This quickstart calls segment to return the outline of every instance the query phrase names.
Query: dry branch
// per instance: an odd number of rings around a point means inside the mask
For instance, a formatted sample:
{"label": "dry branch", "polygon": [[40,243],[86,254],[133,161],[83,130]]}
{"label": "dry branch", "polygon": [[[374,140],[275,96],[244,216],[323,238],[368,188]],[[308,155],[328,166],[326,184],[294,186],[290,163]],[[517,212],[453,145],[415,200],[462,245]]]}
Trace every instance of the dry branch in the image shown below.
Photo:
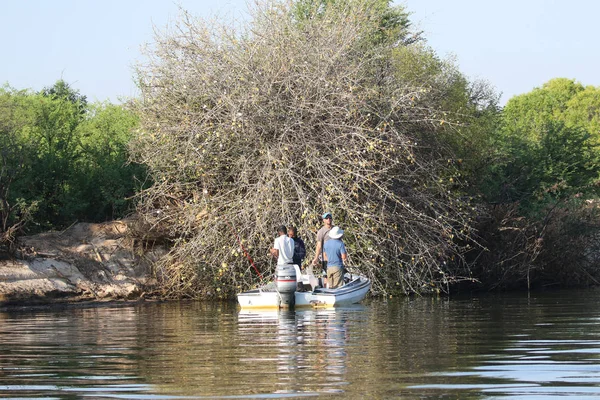
{"label": "dry branch", "polygon": [[132,148],[137,161],[148,165],[156,183],[141,195],[140,213],[153,228],[172,241],[172,251],[156,266],[166,297],[225,297],[257,283],[257,278],[236,239],[236,234],[265,276],[273,272],[267,252],[274,236],[274,227],[282,223],[296,225],[307,243],[309,259],[323,210],[334,212],[334,222],[346,229],[345,241],[355,268],[373,279],[375,293],[443,291],[452,280],[469,274],[461,259],[472,231],[471,224],[473,212],[468,199],[459,196],[459,184],[449,176],[451,155],[442,137],[448,133],[438,106],[442,83],[428,82],[419,85],[404,79],[393,58],[396,43],[375,43],[369,39],[378,28],[381,16],[372,12],[368,1],[350,3],[346,9],[336,8],[335,15],[324,12],[299,22],[288,3],[257,4],[252,21],[242,32],[183,15],[172,32],[159,36],[146,64],[139,67],[140,100],[133,105],[142,116],[142,128]]}

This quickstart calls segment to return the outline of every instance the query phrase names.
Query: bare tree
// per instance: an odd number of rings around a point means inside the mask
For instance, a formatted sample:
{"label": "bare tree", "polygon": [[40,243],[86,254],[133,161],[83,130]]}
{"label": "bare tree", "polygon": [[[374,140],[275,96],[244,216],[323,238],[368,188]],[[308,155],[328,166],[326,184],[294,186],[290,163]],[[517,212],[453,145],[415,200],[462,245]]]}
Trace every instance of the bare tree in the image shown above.
{"label": "bare tree", "polygon": [[[267,253],[277,224],[292,223],[304,234],[310,252],[323,210],[333,212],[335,223],[346,230],[345,240],[354,269],[372,277],[376,294],[405,293],[445,290],[452,281],[470,278],[462,256],[471,242],[473,209],[466,197],[460,196],[455,163],[443,137],[454,132],[451,121],[458,122],[458,116],[447,116],[440,107],[447,83],[445,70],[438,70],[419,83],[407,78],[397,57],[418,57],[420,45],[414,41],[380,40],[382,14],[369,0],[334,2],[335,7],[311,6],[307,1],[300,18],[295,3],[286,1],[257,3],[251,12],[253,20],[239,29],[190,17],[185,11],[169,32],[158,35],[145,64],[138,66],[138,79],[142,97],[132,105],[141,115],[142,126],[132,148],[136,161],[147,164],[156,183],[140,195],[140,213],[152,229],[172,241],[171,252],[155,266],[166,297],[227,297],[258,282],[258,273],[267,276],[273,271]],[[398,52],[399,47],[416,46],[412,52]]]}

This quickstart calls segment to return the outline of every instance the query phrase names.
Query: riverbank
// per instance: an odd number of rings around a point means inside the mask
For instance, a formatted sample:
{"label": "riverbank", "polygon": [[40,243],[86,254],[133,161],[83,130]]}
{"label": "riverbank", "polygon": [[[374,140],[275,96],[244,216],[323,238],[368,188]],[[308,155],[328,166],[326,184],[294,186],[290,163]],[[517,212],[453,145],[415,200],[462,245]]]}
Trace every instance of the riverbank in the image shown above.
{"label": "riverbank", "polygon": [[136,255],[133,239],[128,234],[130,227],[130,221],[113,221],[99,224],[78,223],[63,231],[57,232],[50,232],[19,238],[16,258],[0,260],[0,306],[61,303],[70,302],[93,302],[117,300],[131,300],[142,299],[154,284],[151,274],[151,257],[147,253],[143,258]]}

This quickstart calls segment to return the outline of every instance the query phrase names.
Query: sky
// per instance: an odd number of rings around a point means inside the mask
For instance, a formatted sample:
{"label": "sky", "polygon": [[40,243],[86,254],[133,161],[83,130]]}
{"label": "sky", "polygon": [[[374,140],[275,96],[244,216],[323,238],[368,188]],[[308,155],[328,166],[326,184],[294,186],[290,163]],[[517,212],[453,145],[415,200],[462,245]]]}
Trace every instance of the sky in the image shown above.
{"label": "sky", "polygon": [[[247,0],[20,0],[0,0],[0,85],[7,84],[12,88],[38,90],[52,85],[59,79],[63,79],[91,101],[118,102],[136,95],[133,66],[144,59],[140,50],[145,43],[152,43],[154,29],[162,30],[179,15],[179,6],[200,18],[247,19]],[[423,31],[428,43],[441,58],[453,57],[459,68],[468,78],[488,81],[501,95],[502,105],[512,96],[528,92],[553,78],[562,77],[574,79],[584,85],[600,86],[600,1],[594,0],[451,0],[396,0],[394,4],[402,5],[410,12],[413,25]]]}

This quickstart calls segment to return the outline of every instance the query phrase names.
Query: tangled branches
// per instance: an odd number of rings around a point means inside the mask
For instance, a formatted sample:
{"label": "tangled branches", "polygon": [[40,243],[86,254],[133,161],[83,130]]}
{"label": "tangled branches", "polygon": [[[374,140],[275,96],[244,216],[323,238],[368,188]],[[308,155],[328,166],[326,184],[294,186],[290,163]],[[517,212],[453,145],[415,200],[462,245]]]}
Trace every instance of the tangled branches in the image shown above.
{"label": "tangled branches", "polygon": [[582,203],[577,198],[544,207],[545,218],[535,220],[523,216],[518,203],[496,205],[490,208],[488,218],[482,219],[482,241],[488,250],[482,256],[474,271],[481,279],[484,286],[492,290],[503,289],[534,289],[565,286],[582,287],[600,284],[600,275],[597,268],[598,260],[598,209],[594,201]]}
{"label": "tangled branches", "polygon": [[166,296],[227,297],[258,282],[247,254],[264,275],[273,272],[267,253],[274,237],[274,227],[282,223],[296,225],[307,243],[309,257],[320,222],[318,216],[325,210],[333,212],[335,223],[346,229],[345,241],[354,267],[373,279],[376,293],[442,291],[452,281],[468,274],[460,260],[471,233],[472,208],[459,193],[456,164],[443,139],[452,132],[438,107],[444,87],[443,70],[424,83],[403,79],[402,63],[394,62],[401,40],[380,40],[381,15],[370,6],[371,1],[338,2],[336,7],[308,9],[301,18],[292,4],[256,5],[253,22],[242,32],[183,16],[172,32],[158,38],[147,64],[139,67],[140,100],[133,105],[142,117],[142,128],[132,148],[137,161],[148,165],[156,184],[141,194],[140,214],[173,243],[171,252],[157,265]]}

